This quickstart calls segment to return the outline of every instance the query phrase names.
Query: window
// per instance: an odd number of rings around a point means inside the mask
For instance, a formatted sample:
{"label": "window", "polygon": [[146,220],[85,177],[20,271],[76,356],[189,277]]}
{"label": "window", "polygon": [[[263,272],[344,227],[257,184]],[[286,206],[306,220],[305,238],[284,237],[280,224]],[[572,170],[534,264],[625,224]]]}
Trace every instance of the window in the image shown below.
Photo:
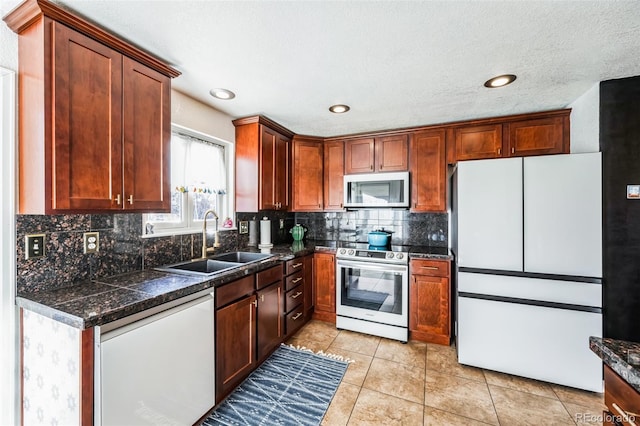
{"label": "window", "polygon": [[200,231],[202,224],[202,220],[206,211],[212,208],[220,217],[219,226],[223,225],[225,218],[232,216],[232,207],[229,202],[229,174],[230,154],[231,150],[229,144],[211,137],[174,125],[172,129],[171,144],[171,212],[159,214],[146,214],[143,220],[145,228],[143,231],[145,235],[156,234],[162,235]]}

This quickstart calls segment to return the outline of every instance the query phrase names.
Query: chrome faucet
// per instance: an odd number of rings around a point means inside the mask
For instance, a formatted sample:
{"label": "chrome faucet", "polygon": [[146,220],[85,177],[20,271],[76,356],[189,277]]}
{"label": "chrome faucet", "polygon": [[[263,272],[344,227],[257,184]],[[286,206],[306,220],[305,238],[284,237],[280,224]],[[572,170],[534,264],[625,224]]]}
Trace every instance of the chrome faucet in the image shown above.
{"label": "chrome faucet", "polygon": [[[218,232],[218,222],[219,218],[217,214],[213,209],[208,209],[204,214],[203,220],[202,247],[202,252],[201,256],[203,259],[206,258],[208,253],[213,253],[216,247],[220,247]],[[207,247],[207,218],[210,213],[215,217],[215,232],[214,243],[213,247]]]}

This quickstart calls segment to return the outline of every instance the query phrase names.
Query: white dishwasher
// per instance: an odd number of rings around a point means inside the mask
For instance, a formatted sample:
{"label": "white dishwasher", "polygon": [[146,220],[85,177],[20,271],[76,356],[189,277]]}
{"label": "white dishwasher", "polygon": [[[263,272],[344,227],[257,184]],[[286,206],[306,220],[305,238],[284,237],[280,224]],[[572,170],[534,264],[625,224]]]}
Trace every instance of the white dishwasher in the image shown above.
{"label": "white dishwasher", "polygon": [[96,337],[95,376],[95,424],[100,425],[192,425],[215,405],[214,305],[212,294],[204,296],[141,319],[140,314],[132,318],[130,324],[123,324],[123,320],[118,320],[117,328],[103,333],[105,326],[98,330],[100,337]]}

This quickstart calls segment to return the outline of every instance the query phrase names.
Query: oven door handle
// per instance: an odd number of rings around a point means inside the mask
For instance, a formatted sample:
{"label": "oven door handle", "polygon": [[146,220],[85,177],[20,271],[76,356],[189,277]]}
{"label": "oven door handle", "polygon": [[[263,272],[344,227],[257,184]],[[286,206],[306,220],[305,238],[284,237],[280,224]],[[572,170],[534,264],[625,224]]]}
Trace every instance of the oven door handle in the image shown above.
{"label": "oven door handle", "polygon": [[388,272],[404,273],[408,271],[408,266],[388,264],[375,264],[367,262],[354,262],[346,260],[338,260],[335,264],[339,267],[353,267],[362,269],[366,270],[370,270]]}

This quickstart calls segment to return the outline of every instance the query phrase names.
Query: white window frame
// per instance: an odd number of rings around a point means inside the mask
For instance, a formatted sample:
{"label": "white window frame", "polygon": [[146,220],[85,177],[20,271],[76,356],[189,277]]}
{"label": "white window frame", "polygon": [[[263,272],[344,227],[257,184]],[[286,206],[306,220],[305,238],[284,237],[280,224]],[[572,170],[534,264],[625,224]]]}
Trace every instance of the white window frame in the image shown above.
{"label": "white window frame", "polygon": [[[224,156],[227,178],[227,191],[224,197],[224,210],[216,212],[219,217],[219,230],[232,230],[236,229],[235,218],[235,182],[234,178],[235,174],[235,147],[233,143],[221,139],[186,127],[172,123],[171,130],[175,132],[216,144],[224,147]],[[144,238],[196,233],[202,231],[202,220],[193,220],[193,203],[189,201],[192,196],[188,191],[182,194],[183,198],[183,202],[186,207],[183,211],[183,221],[177,226],[170,223],[149,222],[149,214],[144,214],[142,222],[143,223],[142,236]],[[233,220],[233,227],[229,228],[222,228],[223,222],[227,216]],[[153,233],[147,233],[147,224],[153,224]],[[174,191],[172,182],[171,191]]]}

